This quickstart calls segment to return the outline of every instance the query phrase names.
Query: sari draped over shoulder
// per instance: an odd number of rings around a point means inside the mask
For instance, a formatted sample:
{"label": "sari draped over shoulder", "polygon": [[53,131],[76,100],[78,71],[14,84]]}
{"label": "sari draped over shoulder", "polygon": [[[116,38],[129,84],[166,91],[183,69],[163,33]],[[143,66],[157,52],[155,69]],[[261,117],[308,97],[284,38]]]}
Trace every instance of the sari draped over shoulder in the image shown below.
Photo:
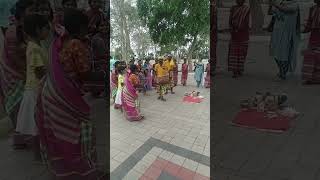
{"label": "sari draped over shoulder", "polygon": [[134,74],[129,73],[125,76],[124,87],[122,93],[122,105],[126,119],[130,121],[138,121],[142,119],[143,118],[140,113],[140,106],[137,92],[135,88],[139,83],[139,78]]}
{"label": "sari draped over shoulder", "polygon": [[231,28],[233,29],[231,33],[231,39],[229,44],[228,63],[228,70],[235,73],[242,73],[244,70],[244,65],[247,55],[248,48],[249,34],[249,21],[250,9],[247,5],[243,5],[241,6],[235,6],[231,8],[230,17],[229,21],[230,21]]}
{"label": "sari draped over shoulder", "polygon": [[308,49],[304,54],[304,59],[302,71],[302,78],[304,81],[308,81],[310,83],[314,83],[319,84],[320,82],[320,8],[316,5],[312,7],[311,6],[308,19],[307,24],[304,31],[312,33],[310,35]]}
{"label": "sari draped over shoulder", "polygon": [[182,67],[181,74],[182,72],[181,77],[181,83],[182,85],[186,85],[187,80],[188,76],[188,70],[189,72],[188,65],[187,63],[183,64],[182,63]]}
{"label": "sari draped over shoulder", "polygon": [[49,72],[47,76],[42,82],[37,104],[36,115],[36,122],[39,132],[41,148],[43,152],[43,156],[50,170],[58,179],[65,180],[96,180],[97,178],[95,141],[95,133],[93,125],[90,119],[90,108],[83,98],[79,87],[73,79],[65,71],[64,64],[62,64],[60,60],[61,42],[59,39],[55,39],[52,44],[49,58],[50,60]]}
{"label": "sari draped over shoulder", "polygon": [[[23,96],[25,81],[26,81],[25,77],[26,71],[26,46],[22,43],[20,44],[16,34],[16,26],[12,25],[7,30],[4,39],[4,43],[3,52],[1,53],[0,70],[0,85],[2,92],[3,97],[2,100],[4,104],[5,109],[8,114],[16,114],[18,110]],[[14,117],[13,122],[15,128],[16,123]]]}

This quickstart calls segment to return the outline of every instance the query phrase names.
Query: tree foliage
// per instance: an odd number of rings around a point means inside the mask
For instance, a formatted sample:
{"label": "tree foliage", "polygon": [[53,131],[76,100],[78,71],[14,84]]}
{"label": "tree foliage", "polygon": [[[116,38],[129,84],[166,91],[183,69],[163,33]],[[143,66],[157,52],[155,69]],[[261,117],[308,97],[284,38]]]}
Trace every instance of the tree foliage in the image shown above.
{"label": "tree foliage", "polygon": [[210,5],[208,0],[137,0],[137,4],[138,14],[144,24],[148,27],[150,34],[152,40],[161,47],[161,52],[175,51],[181,46],[189,46],[189,54],[192,54],[194,50],[196,50],[199,45],[201,46],[201,39],[208,38],[210,23],[210,14],[209,9]]}
{"label": "tree foliage", "polygon": [[130,57],[134,55],[134,51],[139,57],[143,57],[147,56],[148,48],[153,45],[149,35],[148,30],[142,23],[138,15],[137,9],[130,0],[112,0],[111,3],[111,34],[112,46],[111,48],[115,51],[116,49],[121,50],[120,57],[124,60],[129,60]]}

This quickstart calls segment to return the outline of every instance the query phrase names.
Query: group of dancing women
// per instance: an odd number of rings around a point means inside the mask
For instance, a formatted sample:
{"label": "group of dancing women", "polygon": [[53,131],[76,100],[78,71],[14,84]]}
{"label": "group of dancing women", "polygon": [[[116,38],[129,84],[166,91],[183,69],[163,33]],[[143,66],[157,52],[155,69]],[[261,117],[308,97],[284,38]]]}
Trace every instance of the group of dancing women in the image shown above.
{"label": "group of dancing women", "polygon": [[61,8],[52,8],[50,0],[17,0],[16,4],[11,9],[12,16],[7,24],[1,23],[0,93],[1,102],[10,118],[15,131],[13,138],[13,146],[17,149],[33,149],[35,153],[35,161],[40,161],[45,163],[53,176],[54,180],[92,180],[105,179],[105,175],[99,168],[96,155],[95,134],[95,128],[90,118],[90,107],[82,96],[89,90],[95,95],[102,91],[106,72],[101,70],[104,66],[96,67],[92,65],[94,61],[99,62],[103,59],[107,61],[106,31],[107,23],[102,7],[102,0],[87,0],[90,6],[88,10],[79,9],[76,0],[62,0]]}
{"label": "group of dancing women", "polygon": [[[302,68],[302,79],[304,84],[320,84],[320,0],[314,0],[314,5],[310,8],[309,13],[304,30],[300,31],[300,10],[298,0],[271,0],[269,6],[268,15],[272,16],[272,19],[269,25],[265,30],[271,32],[270,53],[278,67],[279,71],[276,79],[282,81],[287,79],[287,74],[295,72],[296,68],[298,53],[302,53],[304,57]],[[250,29],[249,25],[250,19],[250,8],[245,4],[245,0],[236,0],[236,5],[233,6],[230,11],[229,24],[229,29],[231,33],[231,39],[229,44],[228,63],[228,71],[232,72],[234,78],[241,77],[244,71],[244,67],[247,56],[250,33]],[[307,49],[302,52],[298,52],[301,33],[310,33],[309,41]],[[216,51],[217,43],[217,22],[213,23],[214,39],[213,47]],[[213,11],[216,15],[217,10],[215,6]],[[214,65],[217,62],[215,58]]]}
{"label": "group of dancing women", "polygon": [[[141,113],[140,109],[139,92],[143,93],[146,96],[148,96],[148,92],[154,89],[158,92],[158,100],[162,101],[166,101],[164,96],[170,92],[171,94],[175,94],[174,89],[178,84],[178,63],[176,59],[172,57],[173,56],[169,54],[164,57],[155,58],[155,63],[151,64],[149,58],[144,61],[138,60],[136,65],[134,58],[128,64],[124,61],[116,61],[113,66],[111,73],[110,85],[111,89],[111,96],[113,100],[115,109],[121,110],[124,114],[127,120],[132,121],[139,121],[145,118]],[[200,59],[199,61],[194,63],[194,70],[195,74],[194,76],[198,89],[202,84],[204,79],[204,88],[210,88],[210,61],[205,68]],[[187,83],[188,75],[190,68],[186,58],[184,58],[181,67],[181,85],[186,87]],[[207,73],[205,77],[204,76],[205,70]]]}

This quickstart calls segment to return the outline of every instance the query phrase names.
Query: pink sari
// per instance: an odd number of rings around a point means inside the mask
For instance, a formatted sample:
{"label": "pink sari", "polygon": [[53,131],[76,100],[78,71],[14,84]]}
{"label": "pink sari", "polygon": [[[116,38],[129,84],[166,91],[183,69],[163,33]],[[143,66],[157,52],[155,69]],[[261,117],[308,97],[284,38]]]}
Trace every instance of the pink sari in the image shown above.
{"label": "pink sari", "polygon": [[188,75],[188,64],[186,63],[187,64],[182,64],[182,68],[181,83],[184,87],[185,86],[187,81]]}
{"label": "pink sari", "polygon": [[122,105],[126,119],[130,121],[138,121],[142,119],[142,117],[140,113],[140,107],[138,99],[138,95],[133,85],[129,80],[130,74],[128,73],[125,77],[124,85],[125,83],[125,85],[122,92]]}
{"label": "pink sari", "polygon": [[96,166],[96,155],[94,129],[90,121],[90,108],[82,97],[80,89],[72,79],[67,77],[59,61],[59,55],[61,43],[57,38],[52,44],[50,58],[50,64],[49,75],[43,80],[41,89],[39,95],[36,112],[36,121],[39,132],[41,147],[44,156],[50,170],[58,180],[96,180],[98,176]]}

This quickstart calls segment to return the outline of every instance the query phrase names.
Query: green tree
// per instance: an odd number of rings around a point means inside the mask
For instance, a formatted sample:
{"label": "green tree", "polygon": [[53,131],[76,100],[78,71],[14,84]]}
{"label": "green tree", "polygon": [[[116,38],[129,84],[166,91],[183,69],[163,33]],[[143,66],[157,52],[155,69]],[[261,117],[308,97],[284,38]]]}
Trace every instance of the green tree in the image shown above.
{"label": "green tree", "polygon": [[204,45],[201,39],[208,38],[210,23],[209,9],[210,5],[208,0],[137,0],[138,13],[143,22],[149,29],[151,39],[160,46],[162,52],[176,51],[181,46],[189,46],[187,54],[188,59],[191,59],[198,46]]}

